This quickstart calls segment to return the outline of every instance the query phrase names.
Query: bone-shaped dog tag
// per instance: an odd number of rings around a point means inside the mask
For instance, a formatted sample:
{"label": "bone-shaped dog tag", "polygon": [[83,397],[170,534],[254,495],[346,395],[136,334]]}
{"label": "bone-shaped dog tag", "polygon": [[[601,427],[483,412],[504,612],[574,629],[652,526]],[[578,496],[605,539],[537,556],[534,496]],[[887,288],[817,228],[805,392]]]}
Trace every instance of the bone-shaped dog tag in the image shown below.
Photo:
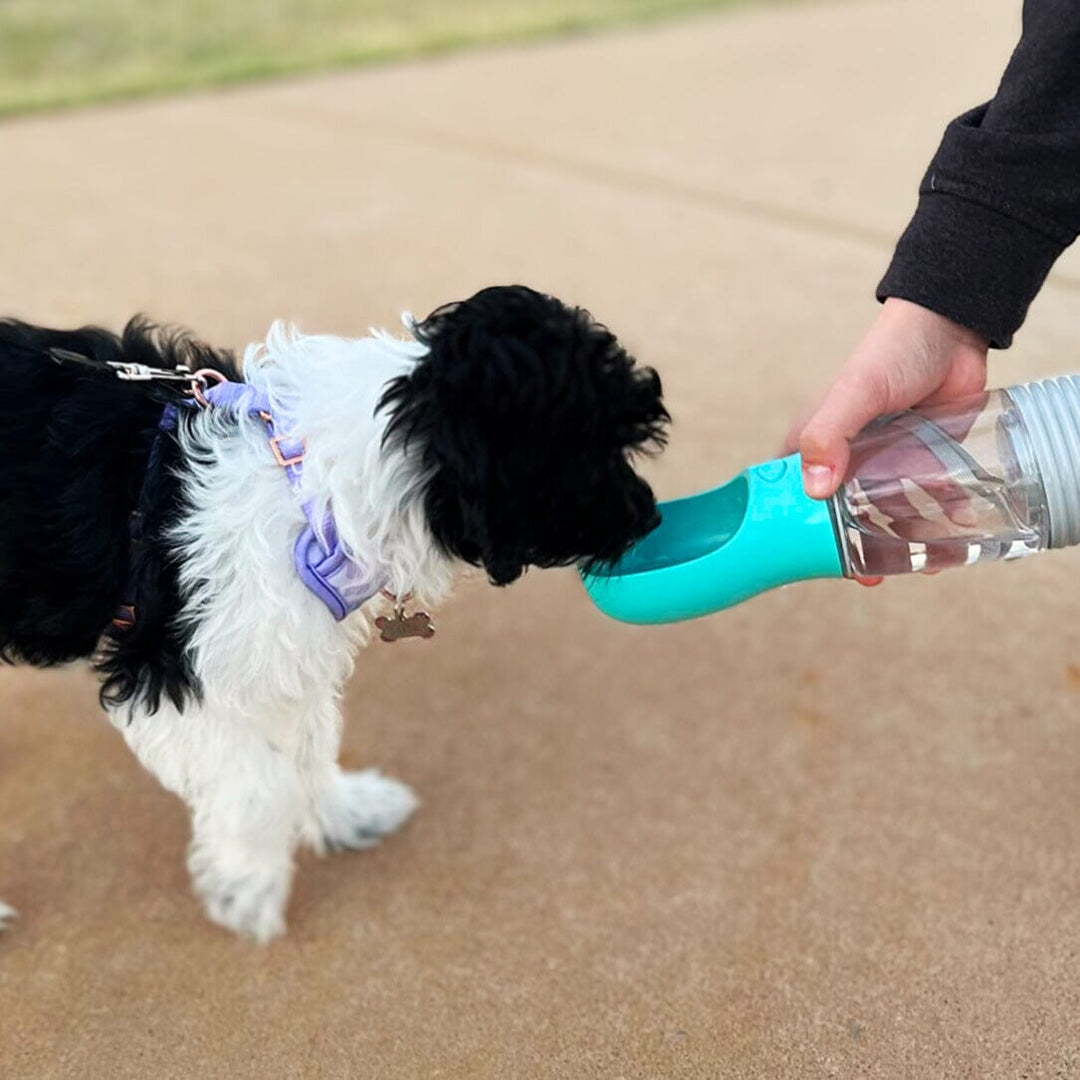
{"label": "bone-shaped dog tag", "polygon": [[407,616],[399,609],[391,616],[380,616],[376,618],[375,625],[380,631],[380,637],[383,642],[391,643],[406,638],[414,638],[429,639],[435,635],[435,627],[428,612],[419,611]]}

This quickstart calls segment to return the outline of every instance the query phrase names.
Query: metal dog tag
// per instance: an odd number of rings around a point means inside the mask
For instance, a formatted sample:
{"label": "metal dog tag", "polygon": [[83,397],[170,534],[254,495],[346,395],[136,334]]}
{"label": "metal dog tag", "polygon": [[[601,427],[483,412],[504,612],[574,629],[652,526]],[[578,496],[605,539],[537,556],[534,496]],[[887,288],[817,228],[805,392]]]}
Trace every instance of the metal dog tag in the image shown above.
{"label": "metal dog tag", "polygon": [[407,638],[431,639],[435,634],[435,627],[428,612],[419,611],[407,616],[400,608],[391,616],[378,616],[374,622],[380,633],[380,639],[384,642],[390,643]]}
{"label": "metal dog tag", "polygon": [[429,613],[422,611],[407,616],[404,610],[405,604],[411,599],[411,594],[398,596],[387,589],[381,589],[382,595],[393,604],[393,616],[380,616],[375,619],[375,626],[380,630],[380,637],[383,642],[391,643],[406,638],[431,639],[435,634],[435,628]]}

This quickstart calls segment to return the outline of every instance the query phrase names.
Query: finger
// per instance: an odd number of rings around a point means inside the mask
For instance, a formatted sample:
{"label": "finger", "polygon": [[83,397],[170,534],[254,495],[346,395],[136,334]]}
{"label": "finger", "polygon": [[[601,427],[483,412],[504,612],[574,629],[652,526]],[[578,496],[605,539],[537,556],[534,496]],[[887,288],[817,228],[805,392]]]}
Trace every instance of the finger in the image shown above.
{"label": "finger", "polygon": [[946,490],[939,489],[928,492],[938,503],[946,517],[960,529],[970,531],[976,529],[980,522],[980,516],[974,501],[969,493],[959,485],[950,483]]}
{"label": "finger", "polygon": [[843,374],[830,391],[823,403],[803,428],[799,440],[799,449],[803,457],[804,486],[809,496],[820,499],[830,497],[838,488],[846,473],[850,456],[849,441],[871,421],[888,408],[887,392],[882,380],[871,373],[856,371]]}
{"label": "finger", "polygon": [[978,517],[971,505],[967,493],[961,488],[955,488],[957,502],[951,505],[941,492],[936,492],[923,485],[909,486],[897,483],[878,488],[870,493],[873,506],[889,523],[888,531],[906,541],[923,542],[952,538],[956,536],[955,524],[963,528],[977,522]]}
{"label": "finger", "polygon": [[859,538],[851,547],[851,560],[852,576],[856,579],[876,584],[884,576],[911,572],[910,552],[908,544],[880,526],[864,522],[858,526]]}
{"label": "finger", "polygon": [[892,527],[896,536],[909,543],[928,544],[938,541],[947,540],[953,536],[947,522],[915,518],[895,522]]}
{"label": "finger", "polygon": [[875,492],[873,502],[875,509],[889,522],[887,532],[903,541],[924,543],[929,541],[947,538],[953,534],[950,525],[938,515],[929,518],[920,512],[904,489],[898,487],[890,491],[883,490]]}
{"label": "finger", "polygon": [[796,423],[791,426],[781,446],[780,456],[787,456],[798,451],[800,438],[805,422],[801,417]]}
{"label": "finger", "polygon": [[[940,525],[940,535],[954,535],[955,531],[948,526],[949,522],[963,530],[974,530],[981,520],[973,494],[949,476],[931,477],[912,477],[906,496],[908,509],[904,517]],[[873,503],[886,513],[895,514],[896,508],[887,509],[881,505],[882,501],[875,496]]]}
{"label": "finger", "polygon": [[[920,517],[937,518],[942,515],[962,529],[973,530],[981,520],[975,496],[951,475],[938,456],[919,439],[903,431],[886,428],[874,439],[857,446],[848,471],[849,478],[857,482],[868,501],[891,517]],[[903,495],[899,502],[892,500],[898,493]]]}
{"label": "finger", "polygon": [[799,448],[799,442],[803,431],[809,421],[820,407],[820,399],[812,406],[803,408],[794,421],[788,431],[782,446],[782,454],[786,456],[797,452]]}

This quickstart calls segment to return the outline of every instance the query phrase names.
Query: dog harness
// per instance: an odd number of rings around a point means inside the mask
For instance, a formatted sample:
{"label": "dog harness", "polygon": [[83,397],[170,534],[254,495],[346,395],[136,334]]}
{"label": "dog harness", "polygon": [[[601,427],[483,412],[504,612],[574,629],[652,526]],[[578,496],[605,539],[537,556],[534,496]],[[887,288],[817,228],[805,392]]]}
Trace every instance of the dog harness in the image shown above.
{"label": "dog harness", "polygon": [[[297,495],[307,524],[298,537],[293,550],[294,566],[304,585],[322,601],[336,620],[340,621],[369,601],[387,585],[388,579],[379,569],[369,566],[341,541],[331,510],[321,514],[312,500],[302,495],[302,471],[305,454],[305,442],[294,434],[294,426],[279,407],[275,416],[267,393],[251,384],[222,381],[202,391],[200,402],[236,415],[253,417],[265,426],[269,446],[276,463],[284,472],[293,491]],[[170,423],[176,424],[176,406],[169,406],[173,411]]]}
{"label": "dog harness", "polygon": [[[385,642],[408,637],[430,638],[436,632],[426,611],[407,616],[403,607],[409,596],[397,597],[386,591],[389,577],[379,569],[369,566],[341,540],[330,508],[320,514],[313,500],[302,495],[302,468],[306,451],[304,440],[294,434],[294,425],[279,411],[275,418],[268,393],[250,384],[233,382],[217,371],[209,368],[194,372],[182,364],[173,369],[154,368],[140,363],[100,361],[56,347],[48,352],[55,363],[109,371],[122,381],[186,383],[191,397],[165,406],[158,427],[158,434],[152,443],[145,477],[154,475],[161,452],[161,435],[176,431],[181,407],[210,406],[241,416],[254,417],[265,426],[269,447],[278,466],[282,468],[308,522],[293,547],[294,566],[302,582],[325,606],[339,622],[382,592],[394,603],[394,617],[381,616],[375,620]],[[134,603],[123,603],[112,621],[113,627],[124,632],[135,626],[136,612]],[[141,507],[145,491],[141,492],[131,526],[131,541],[134,548],[141,542]]]}

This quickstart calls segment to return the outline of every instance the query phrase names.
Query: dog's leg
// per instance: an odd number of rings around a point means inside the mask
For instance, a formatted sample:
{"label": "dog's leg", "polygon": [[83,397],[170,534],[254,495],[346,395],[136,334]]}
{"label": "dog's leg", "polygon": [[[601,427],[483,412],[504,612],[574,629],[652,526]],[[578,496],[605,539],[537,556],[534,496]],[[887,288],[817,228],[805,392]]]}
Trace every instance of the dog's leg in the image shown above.
{"label": "dog's leg", "polygon": [[215,778],[191,804],[193,834],[187,860],[195,891],[199,895],[211,920],[263,943],[285,932],[284,913],[293,874],[293,851],[298,841],[304,806],[302,791],[292,760],[268,744],[247,750],[241,765],[242,773],[231,771]]}
{"label": "dog's leg", "polygon": [[188,707],[181,716],[167,706],[154,715],[136,715],[128,725],[121,716],[115,720],[132,750],[165,787],[182,797],[191,811],[192,835],[188,858],[193,886],[210,918],[221,925],[263,943],[285,931],[284,913],[293,872],[293,855],[307,811],[308,798],[294,759],[269,740],[262,725],[237,712],[203,705]]}
{"label": "dog's leg", "polygon": [[420,804],[410,787],[395,779],[384,776],[376,769],[357,771],[343,771],[335,766],[324,774],[313,808],[318,834],[314,844],[317,850],[360,849],[377,845],[383,837],[397,830]]}
{"label": "dog's leg", "polygon": [[8,924],[17,914],[15,910],[0,900],[0,933],[4,930]]}
{"label": "dog's leg", "polygon": [[297,760],[308,794],[308,810],[303,840],[319,854],[344,848],[361,849],[377,845],[383,837],[397,830],[418,806],[417,798],[408,786],[374,768],[356,771],[343,771],[337,763],[340,746],[342,722],[339,705],[340,691],[331,689],[321,695],[309,695],[305,731],[307,737],[299,749]]}

